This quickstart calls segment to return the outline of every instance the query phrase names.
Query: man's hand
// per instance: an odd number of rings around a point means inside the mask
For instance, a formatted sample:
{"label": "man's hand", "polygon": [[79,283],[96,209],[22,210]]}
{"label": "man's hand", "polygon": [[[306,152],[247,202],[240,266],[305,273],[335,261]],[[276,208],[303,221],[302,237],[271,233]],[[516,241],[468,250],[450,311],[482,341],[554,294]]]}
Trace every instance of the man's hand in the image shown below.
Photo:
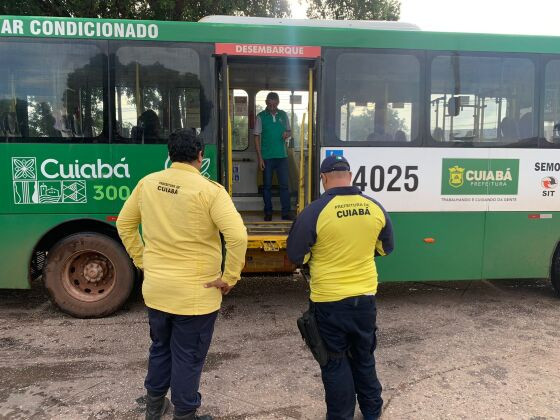
{"label": "man's hand", "polygon": [[282,137],[284,140],[288,140],[291,136],[291,131],[284,131],[282,135]]}
{"label": "man's hand", "polygon": [[265,163],[263,159],[259,159],[258,165],[259,163],[259,169],[262,171],[264,171],[265,167]]}
{"label": "man's hand", "polygon": [[220,289],[222,295],[227,295],[231,290],[234,286],[229,285],[220,278],[217,279],[204,285],[205,289],[206,288],[214,287]]}

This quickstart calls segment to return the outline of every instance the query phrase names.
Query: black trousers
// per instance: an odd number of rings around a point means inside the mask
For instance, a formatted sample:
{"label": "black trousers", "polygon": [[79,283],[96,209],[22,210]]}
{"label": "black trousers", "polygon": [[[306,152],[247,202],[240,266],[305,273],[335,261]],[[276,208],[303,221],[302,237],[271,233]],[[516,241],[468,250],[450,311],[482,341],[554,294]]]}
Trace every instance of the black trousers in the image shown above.
{"label": "black trousers", "polygon": [[376,303],[375,296],[357,296],[334,302],[311,303],[314,307],[318,326],[320,334],[328,350],[334,353],[345,353],[342,357],[331,358],[326,366],[322,367],[322,378],[324,386],[328,420],[352,420],[354,416],[356,397],[365,420],[371,420],[376,419],[380,416],[383,403],[381,396],[382,387],[376,375],[374,352],[376,345]]}
{"label": "black trousers", "polygon": [[148,371],[145,381],[145,387],[151,395],[164,395],[171,387],[171,398],[177,414],[182,415],[194,411],[201,406],[201,396],[198,392],[202,370],[212,337],[218,311],[209,314],[189,316],[172,314],[148,308],[150,335],[152,342],[150,349]]}

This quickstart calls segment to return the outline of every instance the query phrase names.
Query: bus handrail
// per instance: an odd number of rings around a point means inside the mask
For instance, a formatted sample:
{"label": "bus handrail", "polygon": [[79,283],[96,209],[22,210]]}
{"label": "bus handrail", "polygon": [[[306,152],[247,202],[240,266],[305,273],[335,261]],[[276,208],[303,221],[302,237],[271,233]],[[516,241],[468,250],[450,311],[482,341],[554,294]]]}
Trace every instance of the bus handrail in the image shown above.
{"label": "bus handrail", "polygon": [[307,204],[311,203],[312,181],[312,129],[312,123],[313,101],[313,69],[309,67],[309,77],[308,110],[307,116],[308,132],[308,179],[307,200]]}
{"label": "bus handrail", "polygon": [[298,195],[298,199],[297,210],[298,214],[303,210],[304,206],[305,192],[304,194],[305,182],[305,171],[304,164],[305,166],[304,150],[305,132],[304,134],[306,114],[304,112],[301,124],[300,133],[300,155],[299,174]]}

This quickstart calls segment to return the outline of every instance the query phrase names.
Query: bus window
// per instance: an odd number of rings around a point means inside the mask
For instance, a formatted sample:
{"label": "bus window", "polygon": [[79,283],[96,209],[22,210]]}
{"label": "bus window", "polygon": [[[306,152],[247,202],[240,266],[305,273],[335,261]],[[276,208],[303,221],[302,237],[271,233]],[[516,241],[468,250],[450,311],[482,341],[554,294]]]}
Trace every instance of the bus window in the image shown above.
{"label": "bus window", "polygon": [[560,144],[560,60],[552,60],[547,63],[545,73],[545,91],[544,114],[544,137],[549,143]]}
{"label": "bus window", "polygon": [[12,41],[0,41],[0,54],[3,58],[0,62],[0,138],[10,142],[54,142],[83,142],[101,135],[104,128],[104,107],[103,90],[106,61],[106,55],[99,43],[83,41],[61,42],[43,41],[32,42]]}
{"label": "bus window", "polygon": [[177,129],[195,129],[199,134],[202,128],[201,119],[201,103],[203,95],[199,78],[200,73],[199,56],[195,49],[182,47],[148,46],[127,46],[116,49],[115,94],[117,132],[122,139],[128,139],[133,143],[166,143],[170,133]]}
{"label": "bus window", "polygon": [[535,69],[531,60],[521,58],[464,56],[455,54],[451,56],[438,56],[432,61],[431,78],[431,95],[430,128],[433,140],[437,142],[453,142],[458,144],[483,143],[514,143],[535,138],[533,118]]}
{"label": "bus window", "polygon": [[232,149],[235,151],[242,151],[247,149],[249,144],[249,137],[248,96],[247,91],[236,89],[230,92],[230,108],[232,127]]}
{"label": "bus window", "polygon": [[379,53],[342,53],[336,59],[336,117],[337,135],[340,141],[362,141],[408,143],[417,136],[419,115],[420,69],[420,64],[416,56]]}

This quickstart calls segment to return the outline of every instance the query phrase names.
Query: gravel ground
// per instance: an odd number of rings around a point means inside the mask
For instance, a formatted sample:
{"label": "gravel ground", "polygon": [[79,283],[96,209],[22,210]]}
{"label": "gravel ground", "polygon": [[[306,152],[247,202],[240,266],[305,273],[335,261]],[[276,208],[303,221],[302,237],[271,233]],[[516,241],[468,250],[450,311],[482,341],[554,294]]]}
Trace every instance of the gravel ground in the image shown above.
{"label": "gravel ground", "polygon": [[[378,373],[384,387],[385,404],[382,419],[560,419],[560,299],[555,297],[547,281],[514,281],[381,284],[378,296]],[[30,291],[0,291],[0,418],[113,419],[143,419],[143,386],[149,342],[146,314],[138,290],[121,312],[109,318],[90,320],[74,319],[58,311],[48,300],[42,287],[36,284]],[[222,420],[261,419],[323,419],[325,412],[319,368],[303,345],[294,321],[306,307],[307,285],[299,276],[289,277],[245,278],[224,301],[202,379],[203,406],[200,411]]]}

